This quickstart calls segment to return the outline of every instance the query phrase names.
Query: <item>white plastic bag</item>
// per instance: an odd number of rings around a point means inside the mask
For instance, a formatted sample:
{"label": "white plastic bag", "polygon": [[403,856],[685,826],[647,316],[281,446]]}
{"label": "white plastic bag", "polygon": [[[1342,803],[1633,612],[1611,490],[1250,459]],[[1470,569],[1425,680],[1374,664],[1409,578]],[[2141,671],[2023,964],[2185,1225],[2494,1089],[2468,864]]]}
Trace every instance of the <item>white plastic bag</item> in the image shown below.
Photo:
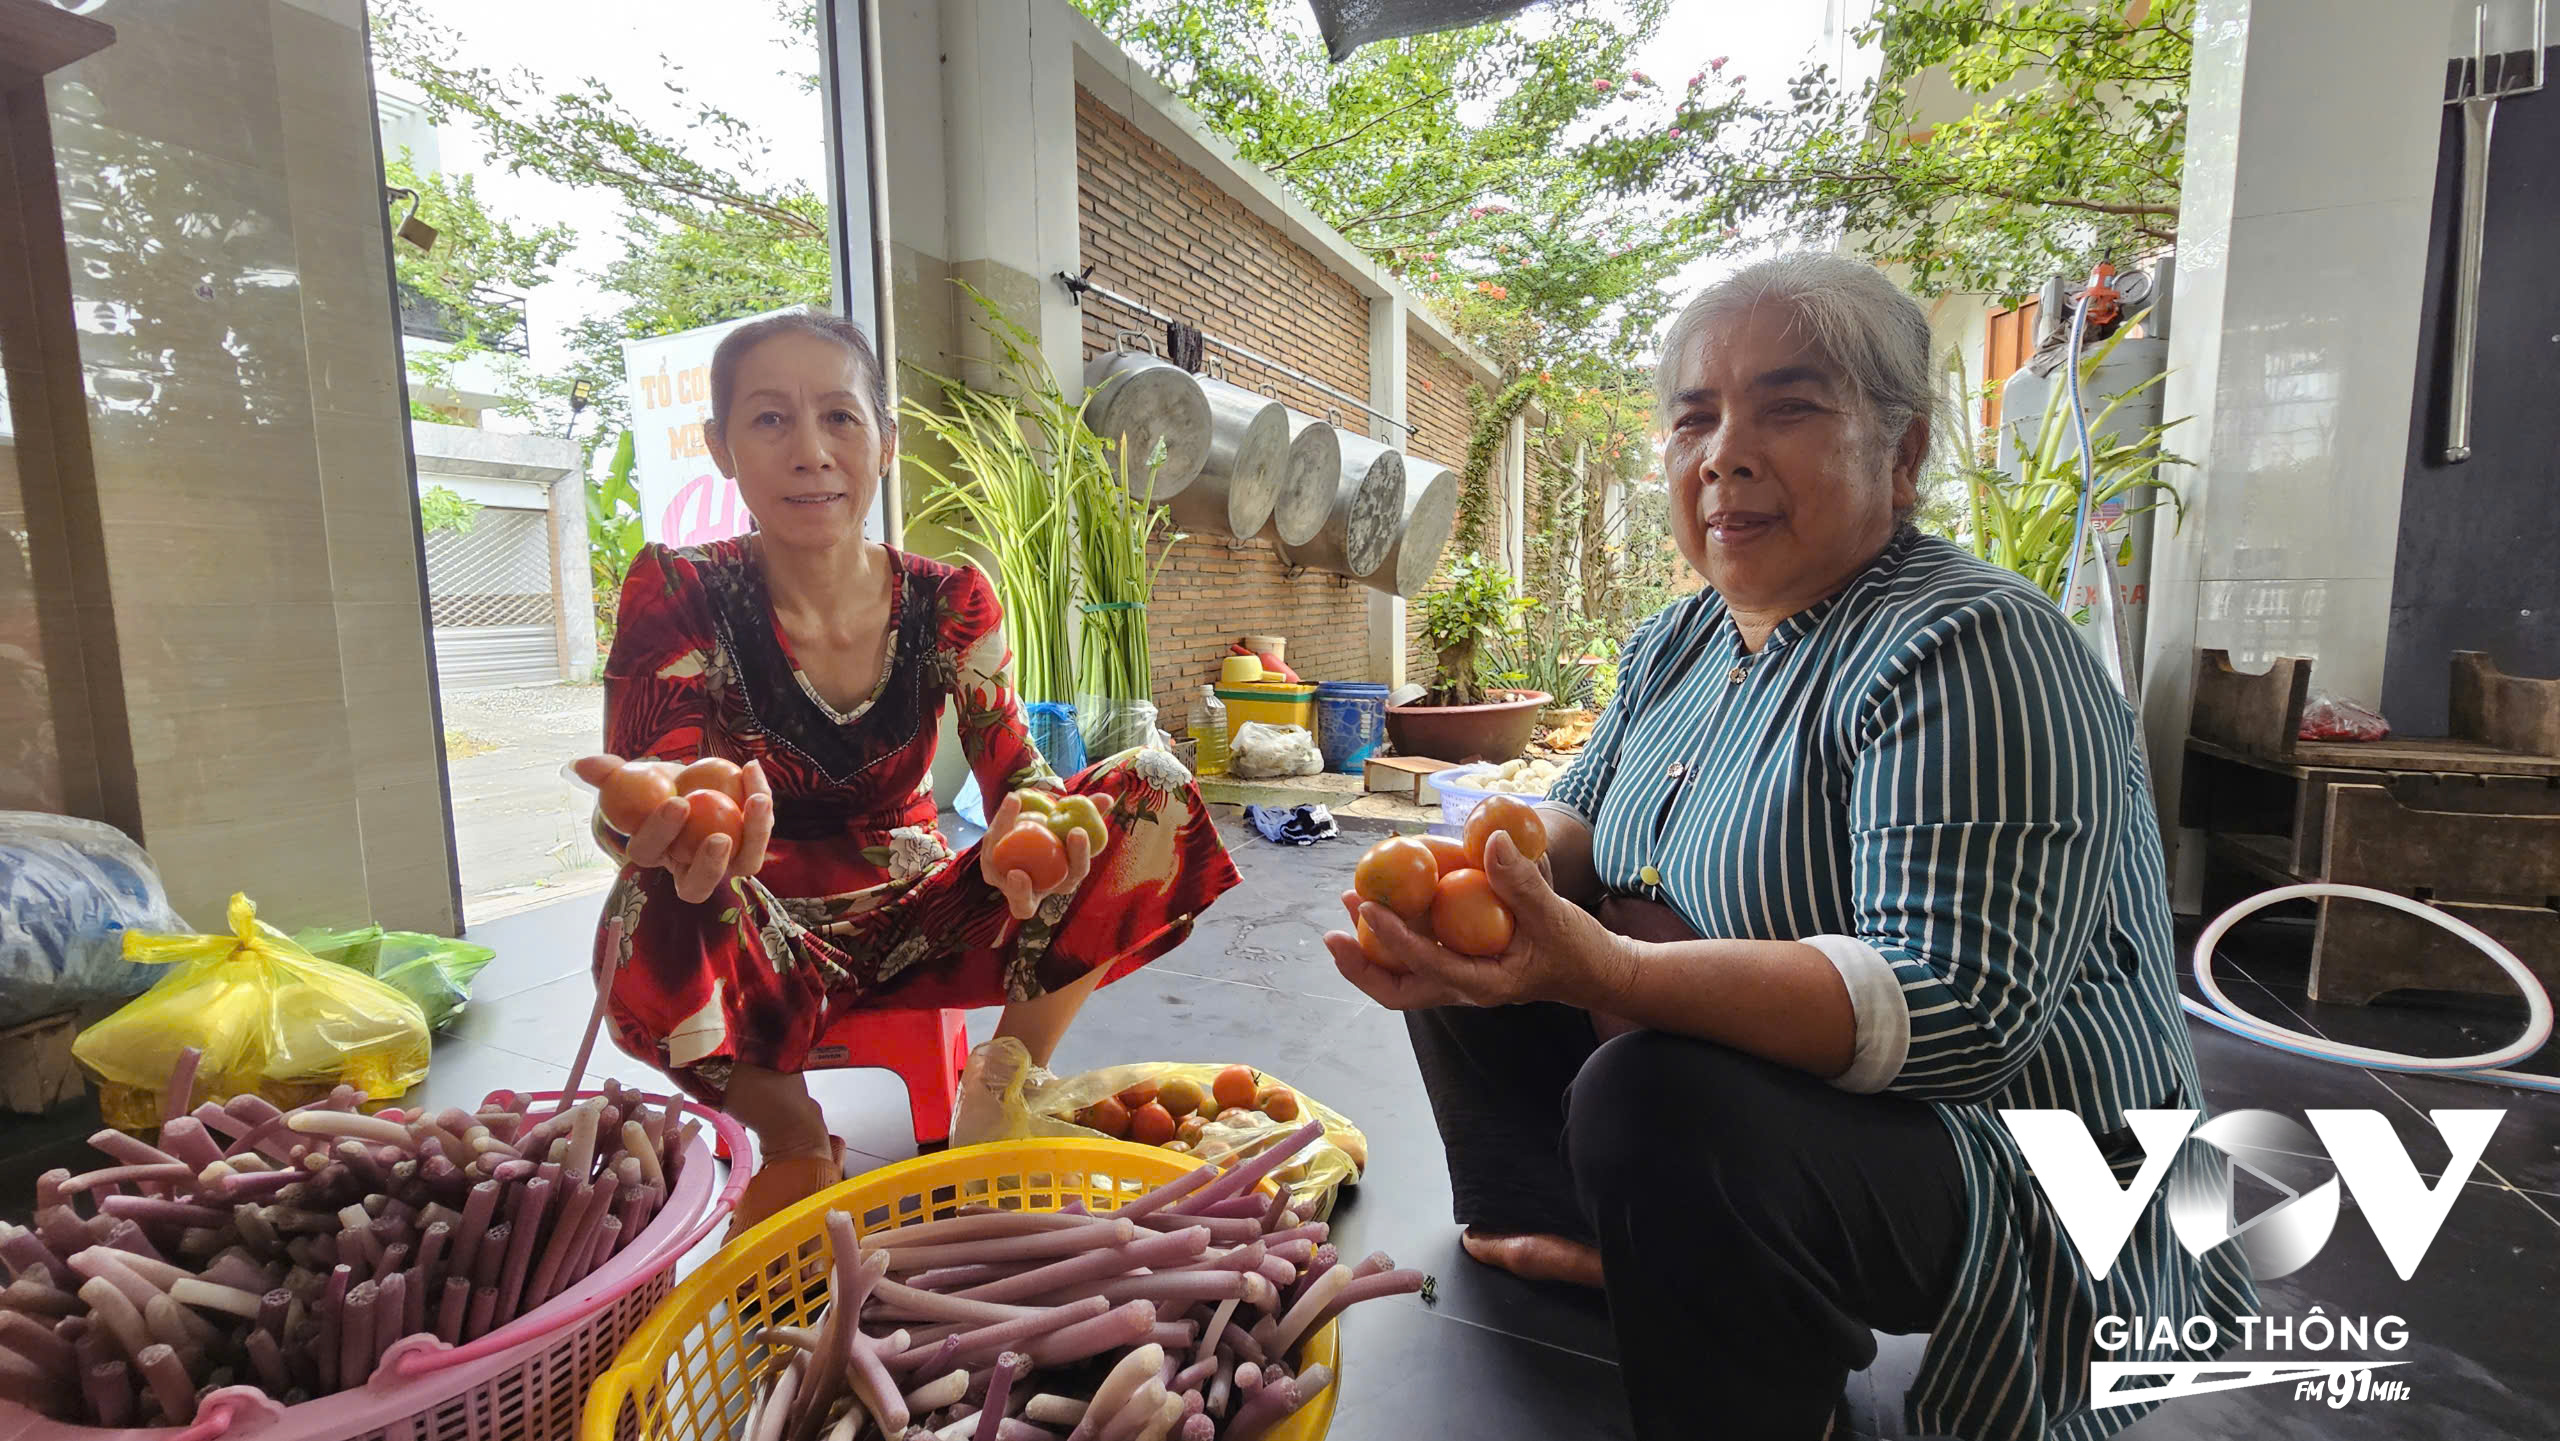
{"label": "white plastic bag", "polygon": [[160,972],[124,960],[125,932],[167,933],[193,930],[172,909],[149,857],[118,829],[98,822],[34,812],[0,812],[0,1027],[63,1011],[119,1003],[147,990]]}
{"label": "white plastic bag", "polygon": [[1235,776],[1251,779],[1287,777],[1322,773],[1325,764],[1311,730],[1300,726],[1248,722],[1237,728],[1231,749],[1230,770]]}

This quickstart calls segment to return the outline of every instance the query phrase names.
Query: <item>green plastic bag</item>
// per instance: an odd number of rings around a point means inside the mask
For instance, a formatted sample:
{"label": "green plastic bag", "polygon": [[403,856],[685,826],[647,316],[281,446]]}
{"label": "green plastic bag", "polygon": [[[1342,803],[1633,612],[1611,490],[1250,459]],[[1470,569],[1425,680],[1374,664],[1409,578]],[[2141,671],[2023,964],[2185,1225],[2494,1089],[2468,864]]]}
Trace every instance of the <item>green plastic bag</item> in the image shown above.
{"label": "green plastic bag", "polygon": [[490,948],[421,933],[391,932],[375,925],[358,929],[334,931],[319,927],[297,933],[293,939],[312,955],[372,976],[417,1002],[432,1031],[445,1031],[466,1006],[474,978],[496,955]]}

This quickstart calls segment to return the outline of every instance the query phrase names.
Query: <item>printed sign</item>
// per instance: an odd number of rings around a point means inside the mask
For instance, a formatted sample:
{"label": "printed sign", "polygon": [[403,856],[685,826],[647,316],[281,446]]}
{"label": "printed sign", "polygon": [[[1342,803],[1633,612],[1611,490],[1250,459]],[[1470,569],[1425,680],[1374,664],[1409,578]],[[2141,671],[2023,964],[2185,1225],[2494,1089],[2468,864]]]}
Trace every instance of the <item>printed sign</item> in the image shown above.
{"label": "printed sign", "polygon": [[[719,342],[732,331],[764,316],[751,316],[669,335],[622,342],[635,443],[635,487],[639,491],[644,539],[676,546],[694,545],[738,535],[752,528],[752,519],[733,481],[721,475],[709,452],[703,429],[711,413],[710,363]],[[864,529],[873,540],[883,538],[882,516],[876,503]]]}

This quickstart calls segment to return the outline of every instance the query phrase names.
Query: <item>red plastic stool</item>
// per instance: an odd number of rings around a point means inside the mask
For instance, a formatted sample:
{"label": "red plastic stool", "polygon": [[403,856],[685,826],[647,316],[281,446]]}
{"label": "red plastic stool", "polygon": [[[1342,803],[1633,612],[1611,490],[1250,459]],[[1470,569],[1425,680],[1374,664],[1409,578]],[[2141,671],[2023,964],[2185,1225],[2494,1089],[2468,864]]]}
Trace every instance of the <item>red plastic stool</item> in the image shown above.
{"label": "red plastic stool", "polygon": [[908,1091],[914,1140],[920,1148],[948,1141],[960,1076],[971,1050],[964,1010],[881,1011],[866,1017],[865,1057],[843,1068],[884,1068],[898,1074]]}

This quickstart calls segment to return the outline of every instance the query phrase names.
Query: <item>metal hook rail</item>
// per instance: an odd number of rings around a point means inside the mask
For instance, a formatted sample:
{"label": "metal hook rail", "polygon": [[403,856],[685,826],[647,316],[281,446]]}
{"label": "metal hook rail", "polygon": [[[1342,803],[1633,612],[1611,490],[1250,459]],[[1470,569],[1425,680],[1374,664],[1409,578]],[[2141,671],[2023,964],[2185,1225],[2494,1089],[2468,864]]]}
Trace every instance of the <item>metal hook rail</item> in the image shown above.
{"label": "metal hook rail", "polygon": [[[1238,344],[1203,332],[1203,343],[1217,347],[1246,362],[1312,388],[1405,433],[1408,442],[1419,434],[1420,426],[1388,414],[1315,377]],[[1092,295],[1121,308],[1168,325],[1189,323],[1092,282],[1085,275],[1061,271],[1056,275],[1079,307],[1086,295]],[[1144,347],[1149,354],[1158,353],[1151,336]],[[1118,336],[1138,335],[1142,333],[1120,329]],[[1331,421],[1339,412],[1332,412],[1326,418]]]}

